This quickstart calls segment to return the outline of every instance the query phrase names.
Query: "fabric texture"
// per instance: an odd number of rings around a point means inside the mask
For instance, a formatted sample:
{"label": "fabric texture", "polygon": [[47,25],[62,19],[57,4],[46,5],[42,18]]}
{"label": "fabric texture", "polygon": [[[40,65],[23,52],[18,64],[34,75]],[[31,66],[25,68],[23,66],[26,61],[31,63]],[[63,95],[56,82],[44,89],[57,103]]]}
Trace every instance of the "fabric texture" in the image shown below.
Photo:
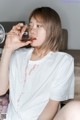
{"label": "fabric texture", "polygon": [[32,48],[28,49],[24,49],[24,48],[14,52],[11,58],[10,65],[10,72],[9,77],[10,75],[10,102],[8,107],[7,116],[6,120],[37,120],[38,116],[40,115],[44,108],[47,104],[49,100],[49,99],[57,101],[62,101],[73,98],[74,96],[74,59],[69,54],[61,52],[49,52],[45,57],[40,60],[35,61],[31,61],[30,58],[33,50]]}

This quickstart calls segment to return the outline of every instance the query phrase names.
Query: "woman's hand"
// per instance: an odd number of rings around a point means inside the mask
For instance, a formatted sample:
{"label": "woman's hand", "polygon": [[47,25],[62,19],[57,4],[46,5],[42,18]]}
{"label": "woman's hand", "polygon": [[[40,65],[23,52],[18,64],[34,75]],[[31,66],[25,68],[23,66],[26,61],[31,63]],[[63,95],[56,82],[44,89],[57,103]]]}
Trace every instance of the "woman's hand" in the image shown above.
{"label": "woman's hand", "polygon": [[12,30],[8,33],[5,43],[5,48],[7,48],[11,50],[12,51],[13,51],[19,48],[30,44],[32,42],[30,41],[22,42],[21,40],[24,33],[27,28],[27,25],[22,24],[24,23],[20,23],[15,26],[13,26]]}

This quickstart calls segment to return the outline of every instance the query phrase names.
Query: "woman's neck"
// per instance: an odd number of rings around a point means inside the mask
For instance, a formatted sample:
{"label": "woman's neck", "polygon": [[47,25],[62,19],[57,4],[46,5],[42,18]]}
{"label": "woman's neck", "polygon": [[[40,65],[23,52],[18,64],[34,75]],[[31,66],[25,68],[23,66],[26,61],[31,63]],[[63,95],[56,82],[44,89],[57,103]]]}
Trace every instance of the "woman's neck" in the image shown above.
{"label": "woman's neck", "polygon": [[38,48],[34,48],[33,52],[32,53],[31,60],[39,60],[49,53],[50,50],[47,50]]}

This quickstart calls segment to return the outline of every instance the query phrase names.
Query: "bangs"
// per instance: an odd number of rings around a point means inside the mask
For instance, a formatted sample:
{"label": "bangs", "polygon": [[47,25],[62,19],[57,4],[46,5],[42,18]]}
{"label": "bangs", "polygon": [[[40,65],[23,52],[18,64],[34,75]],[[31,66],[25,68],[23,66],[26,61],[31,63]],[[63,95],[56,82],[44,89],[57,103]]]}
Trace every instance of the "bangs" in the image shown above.
{"label": "bangs", "polygon": [[36,19],[36,21],[43,24],[44,22],[44,20],[42,16],[38,14],[37,16],[37,14],[32,16]]}
{"label": "bangs", "polygon": [[29,21],[29,23],[32,17],[35,18],[35,19],[37,22],[42,24],[45,30],[46,30],[46,25],[47,27],[46,21],[42,14],[37,12],[38,13],[35,12],[30,16]]}
{"label": "bangs", "polygon": [[33,16],[37,21],[38,22],[44,24],[45,22],[45,17],[43,16],[45,16],[42,10],[40,9],[36,9],[38,10],[34,10],[32,13],[29,18],[29,23],[30,21],[30,20]]}

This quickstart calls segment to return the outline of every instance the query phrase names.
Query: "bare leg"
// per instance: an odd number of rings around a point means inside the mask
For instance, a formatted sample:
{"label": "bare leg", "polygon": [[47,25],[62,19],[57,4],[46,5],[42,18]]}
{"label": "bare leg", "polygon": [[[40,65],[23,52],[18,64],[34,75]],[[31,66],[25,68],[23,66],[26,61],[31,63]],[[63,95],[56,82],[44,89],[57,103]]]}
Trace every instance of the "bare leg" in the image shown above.
{"label": "bare leg", "polygon": [[73,101],[69,103],[62,108],[58,113],[53,120],[80,120],[80,101]]}

